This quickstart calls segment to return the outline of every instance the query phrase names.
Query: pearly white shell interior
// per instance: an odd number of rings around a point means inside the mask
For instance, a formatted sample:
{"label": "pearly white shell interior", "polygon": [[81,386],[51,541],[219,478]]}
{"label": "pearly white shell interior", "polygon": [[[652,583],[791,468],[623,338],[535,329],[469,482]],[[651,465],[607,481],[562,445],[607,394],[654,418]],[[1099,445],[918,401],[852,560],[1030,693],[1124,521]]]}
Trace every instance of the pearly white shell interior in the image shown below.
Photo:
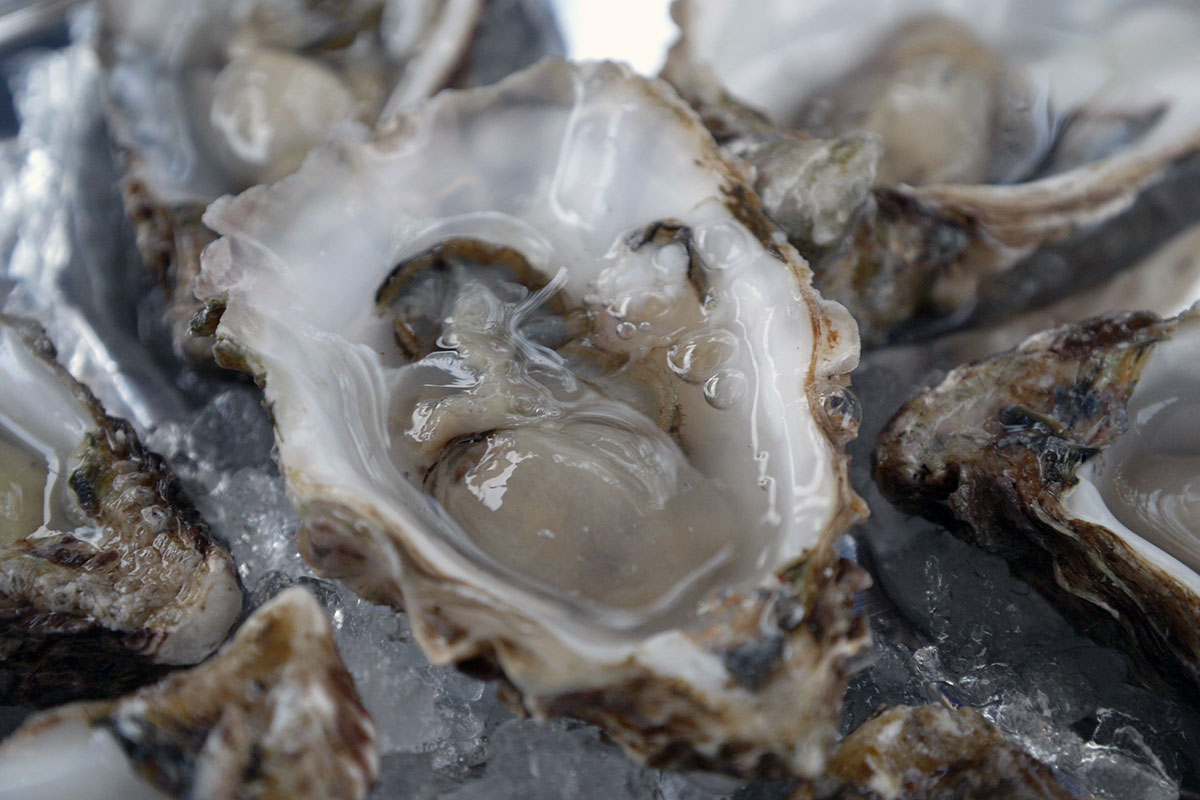
{"label": "pearly white shell interior", "polygon": [[1200,363],[1195,355],[1200,351],[1200,325],[1195,315],[1185,315],[1173,337],[1155,346],[1127,405],[1128,427],[1103,452],[1083,465],[1078,472],[1079,483],[1064,495],[1063,506],[1073,516],[1111,529],[1146,559],[1200,593]]}
{"label": "pearly white shell interior", "polygon": [[91,726],[85,720],[73,719],[49,726],[32,733],[10,739],[0,751],[0,800],[80,800],[165,800],[168,796],[140,778],[134,771],[116,739],[105,729]]}
{"label": "pearly white shell interior", "polygon": [[[399,121],[399,132],[370,141],[360,132],[315,151],[298,175],[211,206],[205,222],[225,237],[205,253],[202,293],[227,300],[218,336],[237,345],[262,376],[276,421],[280,460],[300,506],[314,499],[339,500],[385,526],[447,578],[534,618],[584,647],[635,640],[651,632],[688,624],[698,599],[727,587],[751,587],[810,548],[830,523],[840,499],[834,455],[812,414],[807,391],[814,362],[814,324],[794,267],[772,253],[729,211],[727,182],[708,134],[668,90],[610,64],[567,65],[547,62],[488,90],[445,93]],[[682,416],[676,438],[688,462],[710,482],[736,521],[724,531],[729,556],[692,582],[695,590],[643,608],[611,607],[540,584],[529,572],[489,557],[421,488],[423,463],[401,435],[411,407],[430,388],[463,383],[460,360],[446,353],[408,365],[392,340],[391,319],[374,313],[374,293],[396,263],[454,237],[467,237],[517,249],[544,279],[556,278],[570,305],[587,305],[596,310],[599,336],[659,369],[677,395]],[[739,385],[714,403],[704,384],[685,381],[668,367],[668,351],[692,335],[724,341],[721,372]],[[687,279],[682,247],[631,249],[630,237],[662,219],[687,226],[711,291],[704,312]],[[565,478],[553,489],[567,505],[587,502]],[[661,324],[647,298],[675,298],[665,317],[681,324]],[[493,416],[465,420],[462,432],[494,428]],[[656,552],[629,551],[656,570]],[[841,344],[852,363],[858,343],[847,340]]]}
{"label": "pearly white shell interior", "polygon": [[69,389],[50,366],[30,352],[24,342],[8,325],[0,321],[0,547],[41,530],[69,530],[73,527],[67,513],[67,479],[77,463],[73,454],[81,445],[87,432],[96,427],[90,411]]}
{"label": "pearly white shell interior", "polygon": [[1190,89],[1200,62],[1194,43],[1200,34],[1200,15],[1185,4],[1118,2],[1101,4],[1075,1],[1044,3],[1033,0],[914,0],[879,2],[819,0],[801,3],[785,0],[739,3],[726,0],[684,0],[686,37],[694,61],[707,67],[735,96],[759,108],[781,124],[787,124],[807,101],[863,64],[886,37],[904,23],[925,15],[942,15],[963,22],[990,48],[1025,75],[1032,89],[1023,100],[1034,123],[1041,126],[1040,149],[1048,148],[1064,116],[1083,108],[1100,120],[1096,137],[1104,137],[1104,118],[1164,110],[1147,132],[1133,142],[1123,156],[1132,157],[1168,147],[1194,132],[1200,107]]}

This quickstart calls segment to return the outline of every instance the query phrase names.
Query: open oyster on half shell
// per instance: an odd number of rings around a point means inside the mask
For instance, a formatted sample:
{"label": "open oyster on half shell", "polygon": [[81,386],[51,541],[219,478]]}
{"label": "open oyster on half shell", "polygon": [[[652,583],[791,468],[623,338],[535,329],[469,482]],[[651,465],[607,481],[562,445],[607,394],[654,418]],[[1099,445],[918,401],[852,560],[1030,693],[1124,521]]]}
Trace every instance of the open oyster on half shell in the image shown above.
{"label": "open oyster on half shell", "polygon": [[0,746],[0,800],[157,800],[192,798],[208,800],[362,800],[378,776],[379,763],[374,726],[337,651],[326,615],[314,597],[301,588],[286,590],[255,611],[212,659],[117,700],[76,703],[34,716]]}
{"label": "open oyster on half shell", "polygon": [[42,706],[80,697],[110,696],[149,681],[170,666],[196,664],[219,646],[242,610],[242,596],[231,557],[209,537],[208,530],[161,458],[143,448],[127,422],[106,416],[97,399],[56,363],[54,349],[36,324],[0,315],[0,702]]}
{"label": "open oyster on half shell", "polygon": [[[820,291],[844,304],[858,319],[864,343],[879,344],[961,323],[978,308],[994,318],[1077,288],[1136,261],[1200,218],[1200,209],[1190,199],[1200,185],[1200,104],[1192,88],[1199,64],[1200,11],[1184,3],[1064,2],[1032,6],[1016,1],[928,0],[892,4],[775,0],[747,5],[721,0],[678,0],[674,10],[682,31],[664,73],[702,114],[726,149],[752,164],[766,211],[812,263]],[[1021,279],[998,281],[996,275],[1011,271]]]}
{"label": "open oyster on half shell", "polygon": [[[210,0],[200,3],[165,3],[152,0],[103,0],[98,46],[103,64],[108,126],[123,168],[125,207],[135,225],[140,253],[171,296],[166,318],[178,352],[196,361],[209,360],[211,320],[192,319],[200,308],[192,295],[201,249],[214,238],[200,221],[204,208],[216,197],[280,178],[296,169],[313,146],[348,119],[372,123],[391,109],[428,97],[452,81],[475,78],[470,52],[486,0]],[[545,42],[538,42],[521,55],[521,64],[533,63]],[[492,1],[491,6],[506,6],[508,14],[524,15],[521,4]],[[508,64],[502,53],[491,53],[490,63]],[[488,19],[491,27],[503,27],[506,19]],[[504,47],[493,39],[491,49]]]}
{"label": "open oyster on half shell", "polygon": [[853,605],[866,574],[834,552],[835,539],[865,508],[848,486],[843,444],[857,429],[856,405],[845,384],[859,353],[853,321],[810,289],[810,271],[766,219],[696,117],[666,86],[609,63],[577,65],[548,61],[486,89],[445,92],[372,136],[351,131],[313,152],[298,174],[212,205],[204,221],[223,236],[204,253],[201,292],[224,307],[215,347],[220,362],[250,370],[262,381],[276,425],[278,456],[302,524],[299,547],[320,572],[346,582],[365,598],[407,609],[415,635],[431,659],[504,679],[511,698],[534,716],[566,714],[597,723],[648,763],[759,774],[817,774],[835,734],[849,659],[864,648],[868,630]]}
{"label": "open oyster on half shell", "polygon": [[944,521],[983,546],[1003,554],[1069,612],[1089,612],[1090,627],[1100,635],[1120,634],[1136,643],[1145,661],[1195,694],[1200,683],[1200,381],[1200,312],[1194,309],[1168,321],[1148,313],[1116,313],[1038,334],[1012,351],[952,371],[940,385],[904,406],[877,440],[875,477],[886,495],[904,508]]}

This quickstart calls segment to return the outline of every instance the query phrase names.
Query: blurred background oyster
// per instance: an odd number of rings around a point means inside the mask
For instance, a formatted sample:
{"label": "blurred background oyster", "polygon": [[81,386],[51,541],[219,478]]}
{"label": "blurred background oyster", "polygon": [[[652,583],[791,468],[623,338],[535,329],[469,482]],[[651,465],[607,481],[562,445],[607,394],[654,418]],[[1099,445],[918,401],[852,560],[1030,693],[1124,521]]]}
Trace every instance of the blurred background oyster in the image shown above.
{"label": "blurred background oyster", "polygon": [[[1197,219],[1195,158],[1200,142],[1200,102],[1190,88],[1199,63],[1193,43],[1200,32],[1200,13],[1177,3],[1060,3],[1044,7],[1021,2],[981,3],[935,0],[888,4],[763,2],[749,9],[719,0],[681,0],[674,9],[683,31],[664,73],[704,115],[720,141],[751,164],[767,210],[814,266],[818,287],[854,312],[865,343],[878,344],[932,333],[968,321],[999,320],[1026,306],[1042,304],[1101,279],[1141,258]],[[1009,271],[1018,277],[999,282],[992,276]]]}
{"label": "blurred background oyster", "polygon": [[0,798],[164,800],[174,798],[290,800],[303,797],[362,800],[378,776],[379,764],[375,729],[338,654],[325,613],[312,595],[299,588],[285,591],[256,610],[212,659],[117,700],[77,703],[34,716],[0,746]]}
{"label": "blurred background oyster", "polygon": [[159,276],[172,300],[166,318],[177,351],[195,361],[208,361],[212,320],[192,320],[199,308],[192,295],[200,250],[213,238],[199,219],[206,205],[221,195],[280,178],[296,169],[312,147],[345,121],[375,122],[382,115],[429,96],[446,85],[490,80],[559,48],[551,23],[536,3],[472,0],[350,0],[333,4],[303,0],[216,0],[188,6],[139,0],[104,0],[97,44],[105,69],[104,85],[109,130],[122,165],[126,209],[137,230],[139,248],[148,267]]}

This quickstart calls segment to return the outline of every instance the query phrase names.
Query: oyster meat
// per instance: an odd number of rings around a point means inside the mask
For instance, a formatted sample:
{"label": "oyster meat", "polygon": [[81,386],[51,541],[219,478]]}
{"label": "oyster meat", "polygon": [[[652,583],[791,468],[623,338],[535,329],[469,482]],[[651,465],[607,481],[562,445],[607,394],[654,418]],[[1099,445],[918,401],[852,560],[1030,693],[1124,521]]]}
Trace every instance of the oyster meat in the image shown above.
{"label": "oyster meat", "polygon": [[136,228],[139,250],[172,296],[166,319],[178,351],[194,360],[207,361],[211,340],[191,337],[190,326],[206,327],[192,293],[200,250],[213,238],[199,220],[204,209],[217,196],[281,177],[297,168],[309,150],[337,126],[349,120],[375,121],[385,109],[424,98],[444,86],[466,57],[484,0],[346,0],[332,3],[309,0],[220,0],[185,6],[141,0],[104,0],[98,45],[103,63],[108,123],[125,175],[125,207]]}
{"label": "oyster meat", "polygon": [[308,591],[293,587],[259,608],[211,660],[117,700],[76,703],[34,716],[0,747],[0,800],[95,798],[99,800],[163,800],[170,797],[215,800],[362,800],[380,771],[374,724],[360,702],[352,680],[338,654],[324,611]]}
{"label": "oyster meat", "polygon": [[162,459],[144,449],[127,422],[106,416],[98,401],[56,362],[53,348],[36,324],[0,315],[0,702],[45,705],[79,697],[111,696],[152,679],[167,667],[198,663],[218,647],[242,610],[242,595],[230,555],[211,539],[207,529]]}
{"label": "oyster meat", "polygon": [[1115,313],[1035,335],[1011,352],[953,370],[940,385],[904,406],[877,440],[875,477],[886,495],[904,508],[945,521],[975,541],[1010,558],[1015,567],[1076,615],[1087,611],[1093,631],[1134,641],[1145,661],[1194,695],[1200,682],[1200,463],[1200,360],[1200,311],[1194,309],[1165,322],[1152,313]]}
{"label": "oyster meat", "polygon": [[857,429],[856,403],[845,387],[859,350],[852,320],[811,290],[806,266],[766,219],[696,117],[666,86],[609,63],[574,65],[548,61],[485,89],[444,93],[373,134],[350,130],[315,151],[295,176],[213,204],[204,221],[223,237],[205,252],[200,292],[224,308],[215,349],[220,362],[252,371],[264,385],[290,496],[301,518],[300,549],[322,573],[345,581],[367,599],[404,608],[430,660],[505,678],[507,695],[533,715],[567,714],[600,724],[646,762],[748,774],[817,773],[834,738],[849,659],[865,647],[867,631],[852,602],[866,575],[833,548],[842,530],[866,509],[848,486],[843,444]]}
{"label": "oyster meat", "polygon": [[[1200,12],[1174,3],[1113,3],[1096,13],[1083,13],[1083,3],[1057,3],[1037,10],[1044,23],[1032,26],[1024,4],[933,1],[898,4],[763,2],[749,9],[721,0],[678,0],[674,10],[682,30],[664,73],[700,111],[727,149],[751,163],[767,211],[814,266],[817,287],[852,310],[865,343],[879,344],[961,323],[976,310],[993,316],[1047,300],[1127,266],[1200,218],[1200,208],[1192,199],[1199,181],[1200,107],[1190,82],[1200,65],[1193,43],[1200,34]],[[1021,280],[997,281],[996,276],[1012,269]]]}

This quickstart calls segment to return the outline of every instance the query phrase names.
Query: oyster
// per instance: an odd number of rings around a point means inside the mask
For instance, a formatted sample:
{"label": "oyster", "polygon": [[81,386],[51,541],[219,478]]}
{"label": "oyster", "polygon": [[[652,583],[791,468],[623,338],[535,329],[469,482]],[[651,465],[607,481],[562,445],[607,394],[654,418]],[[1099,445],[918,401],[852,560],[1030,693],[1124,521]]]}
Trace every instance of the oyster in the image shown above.
{"label": "oyster", "polygon": [[215,543],[163,460],[143,448],[127,422],[106,416],[97,400],[56,362],[53,348],[36,325],[0,315],[0,702],[45,705],[79,697],[110,696],[150,680],[169,666],[195,664],[215,650],[241,613],[242,597],[231,557]]}
{"label": "oyster", "polygon": [[[663,72],[704,116],[727,149],[751,163],[767,212],[814,265],[818,289],[852,310],[865,342],[877,344],[963,322],[976,306],[1010,313],[1022,304],[1040,303],[1134,262],[1200,217],[1200,209],[1190,199],[1200,181],[1195,155],[1200,148],[1200,105],[1190,87],[1200,61],[1192,44],[1200,33],[1200,12],[1181,5],[1115,3],[1096,13],[1081,13],[1081,3],[1059,3],[1037,9],[1047,24],[1031,26],[1024,5],[933,0],[876,8],[874,4],[763,2],[750,9],[718,0],[678,0],[674,10],[683,32]],[[1008,281],[989,292],[997,273],[1019,271],[1024,287]],[[1158,214],[1164,196],[1178,213]]]}
{"label": "oyster", "polygon": [[1003,733],[975,710],[964,708],[953,710],[941,706],[901,707],[885,709],[864,723],[841,742],[833,756],[823,786],[810,795],[800,794],[800,798],[820,797],[841,800],[919,800],[923,798],[955,798],[959,800],[987,800],[994,797],[1009,800],[1070,800],[1076,797],[1059,783],[1050,769],[1004,737]]}
{"label": "oyster", "polygon": [[877,440],[875,477],[885,494],[902,507],[945,521],[983,546],[1003,554],[1070,612],[1092,611],[1089,620],[1095,632],[1134,641],[1146,662],[1194,693],[1200,678],[1200,578],[1196,571],[1200,565],[1197,415],[1200,381],[1195,354],[1200,343],[1200,312],[1193,310],[1165,322],[1150,313],[1116,313],[1035,335],[1011,352],[953,370],[940,385],[904,406]]}
{"label": "oyster", "polygon": [[121,798],[125,800],[162,800],[167,797],[244,800],[356,800],[364,797],[380,771],[374,727],[339,656],[324,611],[310,593],[296,587],[282,593],[256,611],[217,655],[203,665],[177,673],[121,699],[73,704],[34,716],[0,747],[0,798]]}
{"label": "oyster", "polygon": [[1150,311],[1165,317],[1181,313],[1200,300],[1200,226],[1194,226],[1180,234],[1150,255],[1097,284],[1070,295],[1057,302],[975,328],[944,336],[925,346],[938,357],[945,356],[955,365],[1013,348],[1029,336],[1044,330],[1124,308],[1136,308]]}
{"label": "oyster", "polygon": [[365,598],[404,608],[429,659],[506,678],[510,697],[533,715],[566,714],[598,723],[648,763],[756,774],[818,772],[835,734],[848,660],[865,647],[867,628],[852,606],[866,574],[834,552],[835,539],[866,508],[849,488],[842,446],[858,425],[845,375],[857,362],[857,338],[849,316],[811,291],[808,269],[766,219],[693,114],[664,84],[639,78],[619,65],[545,62],[488,89],[443,93],[374,135],[351,131],[313,152],[298,174],[211,205],[204,221],[223,236],[205,252],[200,292],[224,308],[215,349],[219,362],[249,370],[263,383],[276,425],[279,460],[303,526],[298,545],[320,572],[345,581]]}
{"label": "oyster", "polygon": [[333,3],[310,0],[220,0],[187,6],[141,0],[104,0],[99,47],[105,67],[104,85],[110,133],[123,163],[125,207],[136,228],[139,251],[171,295],[166,321],[178,351],[193,360],[206,361],[211,341],[189,335],[198,306],[192,294],[200,250],[214,238],[199,220],[206,205],[218,196],[281,177],[297,168],[309,150],[337,126],[349,120],[375,121],[388,103],[396,107],[430,95],[445,85],[466,56],[484,0],[345,0]]}

